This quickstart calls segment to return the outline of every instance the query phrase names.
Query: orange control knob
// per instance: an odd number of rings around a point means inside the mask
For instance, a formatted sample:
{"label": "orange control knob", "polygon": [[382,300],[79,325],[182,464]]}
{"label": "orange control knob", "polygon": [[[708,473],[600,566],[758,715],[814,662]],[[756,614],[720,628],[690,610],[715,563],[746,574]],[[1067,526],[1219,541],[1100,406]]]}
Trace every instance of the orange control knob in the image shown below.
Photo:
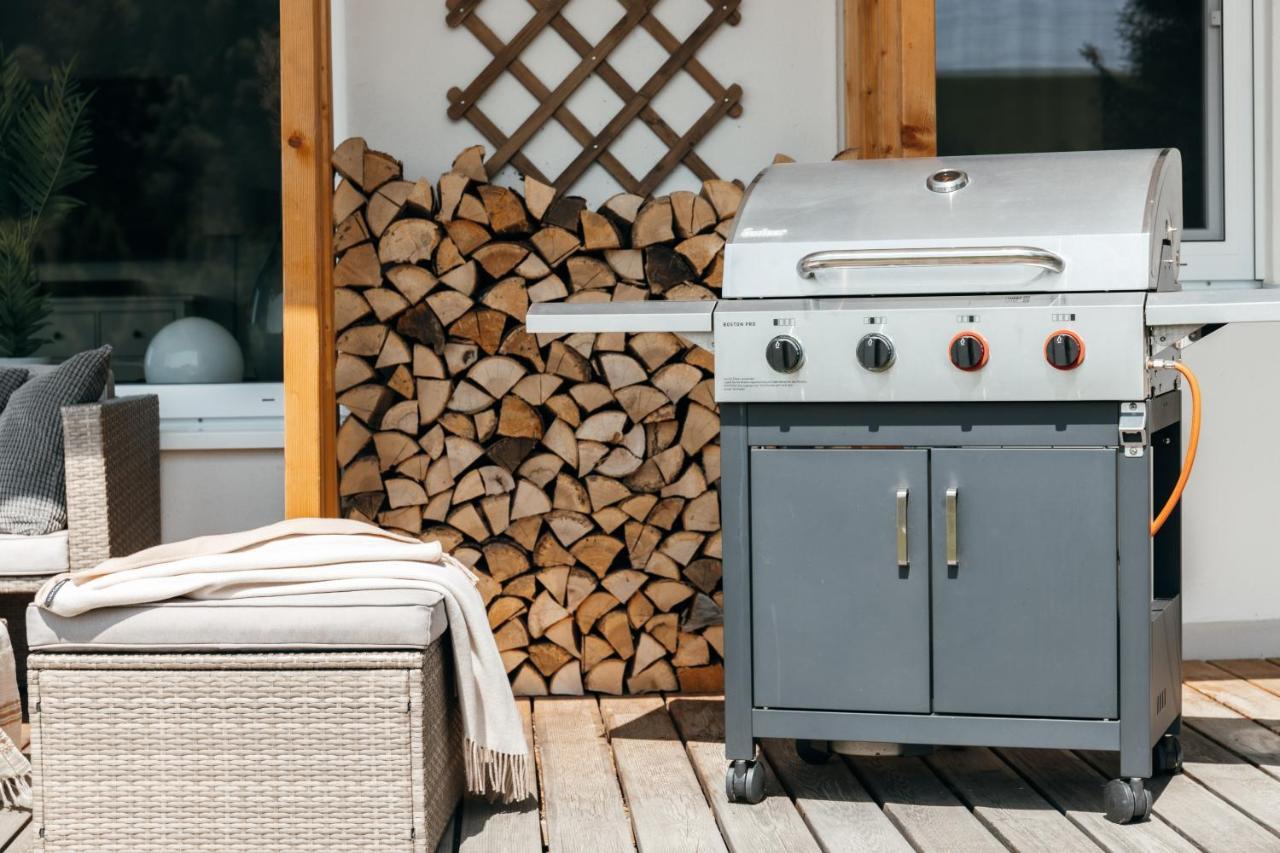
{"label": "orange control knob", "polygon": [[1073,370],[1081,365],[1085,356],[1085,349],[1083,341],[1076,333],[1069,330],[1059,330],[1049,335],[1044,346],[1044,355],[1047,362],[1056,369],[1064,371]]}
{"label": "orange control knob", "polygon": [[978,370],[984,367],[989,359],[989,347],[985,339],[975,331],[963,331],[954,336],[949,345],[949,357],[952,364],[958,369],[969,372]]}

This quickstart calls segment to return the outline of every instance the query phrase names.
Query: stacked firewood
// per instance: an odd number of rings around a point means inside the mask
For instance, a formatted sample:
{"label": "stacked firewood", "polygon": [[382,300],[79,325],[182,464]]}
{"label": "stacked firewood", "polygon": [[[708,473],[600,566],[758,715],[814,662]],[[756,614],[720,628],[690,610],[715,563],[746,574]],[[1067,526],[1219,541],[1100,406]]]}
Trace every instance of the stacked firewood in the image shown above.
{"label": "stacked firewood", "polygon": [[530,335],[523,324],[532,302],[713,298],[722,280],[724,243],[742,195],[740,184],[712,179],[693,191],[648,199],[624,192],[596,208],[526,177],[522,192],[488,183],[479,146],[464,151],[438,182],[403,180],[401,163],[353,138],[339,145],[332,161],[341,179],[334,194],[336,389],[347,416],[337,436],[343,514],[441,543],[475,571],[508,671],[521,695],[719,690],[723,671],[718,419],[710,353],[665,333]]}

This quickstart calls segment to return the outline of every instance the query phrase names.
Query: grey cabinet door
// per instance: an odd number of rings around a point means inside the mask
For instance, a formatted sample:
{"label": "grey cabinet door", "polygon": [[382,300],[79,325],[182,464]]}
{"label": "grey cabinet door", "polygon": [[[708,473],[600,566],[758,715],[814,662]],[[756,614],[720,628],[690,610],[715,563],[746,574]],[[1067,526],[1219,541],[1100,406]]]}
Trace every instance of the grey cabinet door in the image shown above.
{"label": "grey cabinet door", "polygon": [[[932,507],[933,705],[937,713],[1098,718],[1117,717],[1117,576],[1115,451],[1099,449],[949,449],[932,451]],[[954,526],[949,521],[948,490],[954,490]]]}
{"label": "grey cabinet door", "polygon": [[[927,712],[929,708],[928,453],[923,450],[788,449],[754,448],[750,464],[754,705],[771,707],[860,711]],[[905,490],[906,567],[899,567],[898,490]]]}

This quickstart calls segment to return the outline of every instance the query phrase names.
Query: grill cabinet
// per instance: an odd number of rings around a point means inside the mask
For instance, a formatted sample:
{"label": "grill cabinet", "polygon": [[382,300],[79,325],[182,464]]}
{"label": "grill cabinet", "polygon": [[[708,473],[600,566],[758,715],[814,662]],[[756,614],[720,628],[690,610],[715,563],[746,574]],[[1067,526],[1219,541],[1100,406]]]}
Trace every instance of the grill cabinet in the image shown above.
{"label": "grill cabinet", "polygon": [[763,171],[745,195],[726,254],[723,296],[715,302],[538,305],[528,315],[531,332],[671,331],[714,348],[722,430],[727,788],[731,800],[757,802],[764,791],[755,742],[761,737],[792,738],[808,760],[874,743],[1095,749],[1119,752],[1119,777],[1107,787],[1107,815],[1118,822],[1145,818],[1152,801],[1143,780],[1180,766],[1181,567],[1179,510],[1152,537],[1151,520],[1174,486],[1182,462],[1181,390],[1170,372],[1149,365],[1226,321],[1280,319],[1274,291],[1183,292],[1177,278],[1181,225],[1180,158],[1173,149],[785,165]]}

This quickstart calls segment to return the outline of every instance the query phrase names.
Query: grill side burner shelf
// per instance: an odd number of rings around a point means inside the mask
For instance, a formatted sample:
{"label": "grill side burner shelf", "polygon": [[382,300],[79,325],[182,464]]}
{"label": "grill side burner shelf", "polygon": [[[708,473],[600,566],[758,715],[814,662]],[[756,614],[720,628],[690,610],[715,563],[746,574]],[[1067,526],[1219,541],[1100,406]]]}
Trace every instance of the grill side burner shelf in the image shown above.
{"label": "grill side burner shelf", "polygon": [[712,302],[540,304],[528,311],[530,333],[667,331],[714,350],[721,434],[727,789],[730,801],[757,802],[764,794],[756,743],[762,737],[795,739],[802,758],[814,761],[858,743],[1096,749],[1119,753],[1119,777],[1106,786],[1106,816],[1121,823],[1146,818],[1152,802],[1144,780],[1181,765],[1181,517],[1177,505],[1161,527],[1152,521],[1178,487],[1183,463],[1179,351],[1224,323],[1280,320],[1280,289],[1189,291],[1178,282],[1181,223],[1181,165],[1176,150],[1149,150],[780,165],[764,170],[745,194],[726,251],[722,298]]}

